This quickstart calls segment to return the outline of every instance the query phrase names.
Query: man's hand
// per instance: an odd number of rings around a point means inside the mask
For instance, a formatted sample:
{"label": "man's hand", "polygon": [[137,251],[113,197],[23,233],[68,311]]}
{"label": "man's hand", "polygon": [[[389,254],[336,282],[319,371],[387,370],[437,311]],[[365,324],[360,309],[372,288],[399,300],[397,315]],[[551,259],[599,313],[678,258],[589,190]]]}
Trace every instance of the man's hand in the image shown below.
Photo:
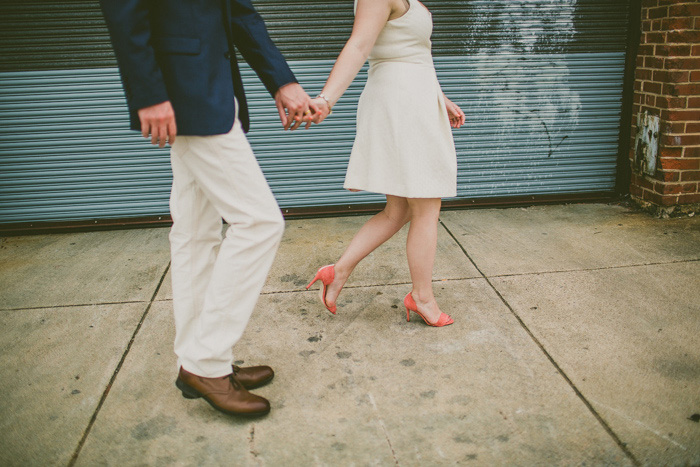
{"label": "man's hand", "polygon": [[313,114],[319,112],[318,107],[311,100],[309,96],[298,83],[290,83],[280,88],[275,95],[275,100],[281,121],[285,130],[296,130],[303,122],[307,122],[307,130],[313,120]]}
{"label": "man's hand", "polygon": [[158,144],[160,148],[164,148],[166,141],[171,145],[174,143],[177,132],[175,120],[175,115],[170,101],[166,101],[159,104],[143,108],[138,110],[138,114],[141,124],[141,130],[144,137],[148,138],[150,134],[152,144]]}

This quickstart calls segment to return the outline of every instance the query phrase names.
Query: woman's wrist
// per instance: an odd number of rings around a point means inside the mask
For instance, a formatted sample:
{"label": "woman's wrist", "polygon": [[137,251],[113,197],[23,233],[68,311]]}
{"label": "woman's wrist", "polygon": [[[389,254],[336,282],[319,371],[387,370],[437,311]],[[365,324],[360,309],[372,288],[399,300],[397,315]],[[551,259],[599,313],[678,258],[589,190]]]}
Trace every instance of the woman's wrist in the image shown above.
{"label": "woman's wrist", "polygon": [[323,99],[327,104],[329,108],[329,114],[332,113],[332,109],[333,105],[330,99],[322,92],[320,93],[319,93],[317,97]]}

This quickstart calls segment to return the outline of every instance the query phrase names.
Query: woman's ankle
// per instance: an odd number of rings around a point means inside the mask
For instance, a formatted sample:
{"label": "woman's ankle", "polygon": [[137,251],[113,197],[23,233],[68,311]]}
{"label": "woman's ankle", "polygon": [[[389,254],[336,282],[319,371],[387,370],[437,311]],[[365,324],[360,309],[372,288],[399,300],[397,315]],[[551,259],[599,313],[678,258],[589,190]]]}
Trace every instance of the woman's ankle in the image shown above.
{"label": "woman's ankle", "polygon": [[334,273],[335,277],[334,280],[340,281],[343,285],[347,281],[354,268],[349,268],[341,263],[339,262],[334,265]]}
{"label": "woman's ankle", "polygon": [[423,304],[429,304],[435,302],[435,298],[432,290],[423,290],[414,288],[411,292],[412,297],[416,303]]}

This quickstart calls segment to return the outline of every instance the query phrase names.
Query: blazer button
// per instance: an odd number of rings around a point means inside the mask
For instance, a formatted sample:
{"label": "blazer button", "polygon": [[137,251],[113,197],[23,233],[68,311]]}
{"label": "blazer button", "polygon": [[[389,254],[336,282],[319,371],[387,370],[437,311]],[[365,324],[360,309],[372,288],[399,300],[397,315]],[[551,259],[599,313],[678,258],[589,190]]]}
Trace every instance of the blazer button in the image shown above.
{"label": "blazer button", "polygon": [[230,51],[227,51],[224,53],[224,57],[228,60],[230,60],[231,56],[231,55]]}

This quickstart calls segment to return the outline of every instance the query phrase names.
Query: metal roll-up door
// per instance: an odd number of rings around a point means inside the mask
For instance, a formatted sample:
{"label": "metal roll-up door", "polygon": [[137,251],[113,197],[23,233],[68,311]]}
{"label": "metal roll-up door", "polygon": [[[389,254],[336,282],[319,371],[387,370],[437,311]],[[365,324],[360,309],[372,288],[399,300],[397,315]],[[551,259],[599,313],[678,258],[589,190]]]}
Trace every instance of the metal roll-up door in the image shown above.
{"label": "metal roll-up door", "polygon": [[[614,188],[629,7],[629,0],[424,0],[434,17],[433,53],[443,90],[467,112],[467,125],[454,132],[459,164],[458,199],[512,196],[612,192]],[[96,1],[5,1],[0,3],[0,224],[167,216],[170,173],[167,151],[154,149],[128,127],[126,108],[106,28]],[[353,138],[356,103],[367,73],[363,70],[324,124],[309,131],[281,132],[272,99],[249,68],[242,67],[252,115],[251,143],[281,207],[293,208],[353,205],[382,201],[381,196],[366,193],[350,194],[341,188]],[[352,1],[254,0],[275,40],[309,94],[318,93],[352,27]]]}

